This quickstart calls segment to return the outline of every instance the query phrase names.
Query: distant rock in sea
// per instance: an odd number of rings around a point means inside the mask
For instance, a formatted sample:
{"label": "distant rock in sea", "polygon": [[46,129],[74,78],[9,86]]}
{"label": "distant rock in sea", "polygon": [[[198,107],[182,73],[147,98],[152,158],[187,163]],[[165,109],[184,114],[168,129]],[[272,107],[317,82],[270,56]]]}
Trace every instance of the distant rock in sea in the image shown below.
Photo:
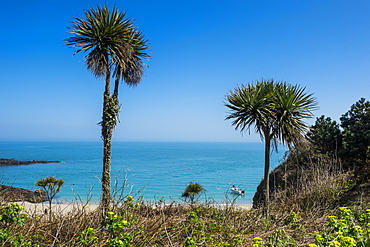
{"label": "distant rock in sea", "polygon": [[47,197],[46,196],[46,192],[42,190],[37,190],[33,191],[25,189],[12,187],[13,186],[0,185],[0,203],[7,202],[14,202],[25,201],[35,203],[43,202],[46,201]]}
{"label": "distant rock in sea", "polygon": [[11,158],[13,159],[7,159],[1,158],[0,161],[0,166],[5,166],[22,165],[36,164],[45,163],[59,163],[62,161],[51,161],[39,160],[25,161],[21,161]]}

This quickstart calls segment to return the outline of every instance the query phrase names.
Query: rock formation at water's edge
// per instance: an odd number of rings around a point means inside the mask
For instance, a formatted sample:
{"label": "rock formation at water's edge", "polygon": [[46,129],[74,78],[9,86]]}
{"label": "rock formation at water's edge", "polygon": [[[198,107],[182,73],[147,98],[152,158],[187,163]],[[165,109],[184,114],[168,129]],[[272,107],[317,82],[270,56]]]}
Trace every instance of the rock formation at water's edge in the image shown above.
{"label": "rock formation at water's edge", "polygon": [[37,190],[33,191],[25,189],[13,187],[12,186],[0,185],[0,203],[6,202],[10,202],[25,201],[34,203],[43,202],[46,200],[46,192],[42,190]]}
{"label": "rock formation at water's edge", "polygon": [[11,158],[13,159],[8,159],[0,158],[0,166],[5,166],[22,165],[36,164],[45,163],[59,163],[62,161],[51,161],[39,160],[25,161],[21,161]]}

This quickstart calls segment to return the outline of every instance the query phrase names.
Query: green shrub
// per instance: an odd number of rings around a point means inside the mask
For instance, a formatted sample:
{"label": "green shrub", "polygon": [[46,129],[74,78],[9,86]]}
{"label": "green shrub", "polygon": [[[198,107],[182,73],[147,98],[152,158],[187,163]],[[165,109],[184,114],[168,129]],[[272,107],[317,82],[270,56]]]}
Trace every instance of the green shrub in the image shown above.
{"label": "green shrub", "polygon": [[8,205],[4,208],[0,210],[0,222],[1,226],[0,233],[0,243],[3,246],[12,246],[16,247],[23,246],[29,247],[36,246],[30,242],[25,240],[25,237],[21,234],[15,234],[9,229],[13,229],[17,226],[23,226],[29,215],[25,213],[20,213],[24,208],[23,206],[19,206],[16,202]]}
{"label": "green shrub", "polygon": [[321,233],[316,233],[315,239],[315,243],[308,246],[313,247],[325,247],[329,246],[338,247],[355,247],[359,246],[364,247],[370,247],[370,209],[367,209],[365,213],[356,218],[353,213],[349,208],[345,207],[340,207],[338,216],[328,216],[328,225],[329,229],[324,231]]}

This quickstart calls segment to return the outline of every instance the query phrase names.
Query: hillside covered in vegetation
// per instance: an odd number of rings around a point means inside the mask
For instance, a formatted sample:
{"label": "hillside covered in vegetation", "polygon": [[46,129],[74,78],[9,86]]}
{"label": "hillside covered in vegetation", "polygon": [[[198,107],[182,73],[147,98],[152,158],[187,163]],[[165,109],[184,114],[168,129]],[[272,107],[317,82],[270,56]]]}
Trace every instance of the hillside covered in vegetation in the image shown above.
{"label": "hillside covered in vegetation", "polygon": [[[287,153],[285,161],[270,173],[270,194],[275,204],[288,206],[295,210],[306,211],[319,207],[328,208],[334,208],[338,206],[345,206],[370,201],[370,102],[362,98],[352,106],[350,110],[341,116],[340,123],[332,121],[330,117],[320,116],[315,122],[300,145],[295,147]],[[254,207],[258,207],[263,201],[263,183],[261,182],[254,197]]]}

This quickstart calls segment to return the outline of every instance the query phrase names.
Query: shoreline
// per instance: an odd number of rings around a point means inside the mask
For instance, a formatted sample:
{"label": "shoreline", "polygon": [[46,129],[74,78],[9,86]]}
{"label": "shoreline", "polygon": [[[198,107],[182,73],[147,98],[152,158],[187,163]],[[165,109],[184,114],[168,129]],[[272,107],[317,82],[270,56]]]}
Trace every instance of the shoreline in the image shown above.
{"label": "shoreline", "polygon": [[[67,203],[52,203],[51,209],[54,214],[59,214],[65,216],[69,214],[82,213],[90,213],[98,209],[100,205],[99,203],[86,203],[78,202],[80,203],[72,202]],[[38,216],[48,214],[49,210],[49,202],[34,203],[28,202],[12,202],[24,207],[24,212],[30,215],[34,216]],[[248,204],[234,204],[233,207],[244,210],[251,210],[253,205]],[[213,207],[219,207],[221,208],[227,206],[227,204],[220,204]],[[145,203],[142,205],[151,205]],[[156,207],[156,204],[151,206]],[[7,205],[12,203],[6,203]]]}

